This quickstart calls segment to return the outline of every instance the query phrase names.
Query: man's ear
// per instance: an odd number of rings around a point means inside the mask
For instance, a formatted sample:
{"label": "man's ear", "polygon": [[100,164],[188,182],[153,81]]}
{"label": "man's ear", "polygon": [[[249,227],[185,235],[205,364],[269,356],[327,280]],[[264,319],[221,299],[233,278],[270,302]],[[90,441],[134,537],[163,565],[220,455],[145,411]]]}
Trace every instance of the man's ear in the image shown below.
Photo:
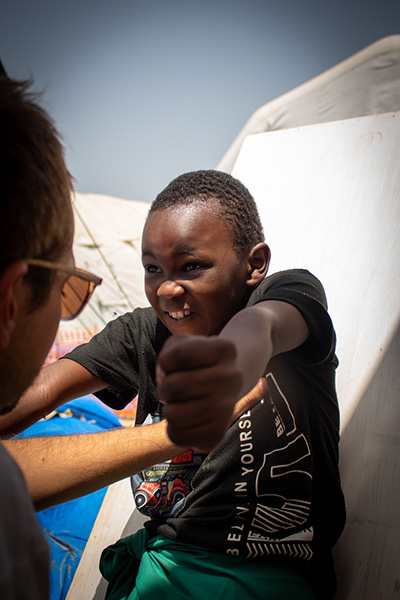
{"label": "man's ear", "polygon": [[23,261],[19,260],[11,263],[1,272],[0,277],[0,350],[6,348],[9,343],[11,334],[15,327],[18,305],[16,289],[18,285],[28,270],[27,264]]}
{"label": "man's ear", "polygon": [[267,273],[269,266],[271,255],[270,249],[266,243],[262,242],[253,247],[249,255],[248,261],[249,263],[249,274],[246,285],[250,287],[254,287],[264,278]]}

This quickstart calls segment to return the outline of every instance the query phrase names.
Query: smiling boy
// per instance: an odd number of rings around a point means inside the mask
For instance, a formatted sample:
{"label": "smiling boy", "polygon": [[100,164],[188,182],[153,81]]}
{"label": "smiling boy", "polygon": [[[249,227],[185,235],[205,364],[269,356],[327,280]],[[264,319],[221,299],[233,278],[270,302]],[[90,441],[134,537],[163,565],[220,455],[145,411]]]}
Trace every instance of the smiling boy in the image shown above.
{"label": "smiling boy", "polygon": [[[143,504],[147,486],[140,487],[141,509],[153,518],[135,536],[122,540],[104,552],[101,569],[109,584],[107,598],[149,598],[158,593],[162,598],[309,598],[331,598],[336,590],[331,551],[344,526],[344,505],[338,470],[339,415],[335,388],[335,336],[321,283],[305,270],[290,270],[266,277],[270,255],[253,198],[241,183],[223,172],[201,171],[178,176],[152,203],[145,226],[142,243],[146,293],[152,307],[138,309],[109,323],[103,332],[59,362],[74,363],[109,386],[96,394],[103,400],[118,409],[139,390],[137,421],[140,425],[150,414],[155,420],[167,417],[169,435],[176,444],[202,451],[154,468],[150,478],[154,492],[150,504]],[[269,392],[258,405],[238,419],[227,431],[234,405],[265,373]],[[167,507],[165,503],[186,485],[190,493]]]}
{"label": "smiling boy", "polygon": [[[0,145],[1,197],[3,201],[0,242],[0,377],[2,388],[0,403],[0,427],[9,432],[21,429],[71,398],[103,388],[107,385],[72,360],[62,360],[43,369],[27,393],[26,388],[36,376],[53,340],[60,318],[75,318],[87,303],[94,289],[101,281],[98,277],[75,267],[72,249],[74,227],[71,200],[71,179],[64,161],[62,147],[50,118],[36,102],[37,98],[29,92],[28,82],[15,82],[8,78],[0,62]],[[35,517],[31,498],[38,510],[88,493],[134,473],[155,462],[176,456],[179,450],[167,437],[165,423],[159,423],[150,428],[121,428],[95,434],[0,441],[0,552],[2,569],[0,575],[0,599],[38,598],[42,600],[48,596],[50,559],[48,545]],[[257,385],[254,391],[235,406],[234,415],[240,415],[244,407],[261,398]],[[176,500],[186,489],[184,484],[168,487],[167,492]]]}

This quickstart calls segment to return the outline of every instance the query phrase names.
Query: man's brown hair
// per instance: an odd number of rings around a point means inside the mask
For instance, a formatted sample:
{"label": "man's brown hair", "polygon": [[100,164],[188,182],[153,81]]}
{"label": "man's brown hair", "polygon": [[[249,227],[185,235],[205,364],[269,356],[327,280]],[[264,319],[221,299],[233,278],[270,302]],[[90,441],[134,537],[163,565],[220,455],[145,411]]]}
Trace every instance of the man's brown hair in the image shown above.
{"label": "man's brown hair", "polygon": [[[73,220],[71,200],[72,186],[71,177],[65,165],[63,149],[56,130],[48,114],[39,106],[36,95],[28,91],[29,82],[15,82],[4,74],[0,74],[0,255],[0,271],[12,261],[25,258],[40,258],[55,261],[68,247],[73,237]],[[27,278],[32,288],[32,307],[36,307],[43,302],[49,290],[51,278],[55,274],[48,270],[30,267]]]}

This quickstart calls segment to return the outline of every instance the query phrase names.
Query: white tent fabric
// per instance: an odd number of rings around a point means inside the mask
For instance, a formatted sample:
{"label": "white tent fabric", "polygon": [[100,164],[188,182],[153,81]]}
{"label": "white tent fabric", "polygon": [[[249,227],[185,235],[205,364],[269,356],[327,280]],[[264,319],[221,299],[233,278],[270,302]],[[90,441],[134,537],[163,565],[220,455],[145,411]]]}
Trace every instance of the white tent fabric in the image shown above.
{"label": "white tent fabric", "polygon": [[400,487],[399,459],[400,455],[400,372],[398,368],[400,351],[400,175],[398,167],[400,152],[400,112],[358,118],[248,136],[243,145],[233,172],[249,189],[257,202],[267,241],[271,247],[271,272],[297,267],[309,269],[321,279],[327,294],[329,309],[336,331],[339,362],[337,385],[341,416],[341,474],[348,512],[346,528],[335,549],[339,588],[337,600],[355,600],[396,599],[399,587],[400,543],[400,516],[398,506]]}
{"label": "white tent fabric", "polygon": [[394,35],[382,39],[364,49],[318,76],[261,107],[255,111],[238,135],[217,166],[220,170],[231,172],[245,137],[251,134],[331,121],[396,111],[400,110],[400,35]]}
{"label": "white tent fabric", "polygon": [[103,282],[95,291],[89,304],[76,320],[61,323],[62,328],[72,329],[81,328],[96,330],[102,329],[107,322],[119,315],[131,310],[135,307],[149,305],[144,293],[143,278],[143,270],[141,262],[141,240],[142,230],[149,207],[148,203],[95,194],[76,193],[73,200],[75,223],[74,250],[76,266],[92,272],[103,278]]}

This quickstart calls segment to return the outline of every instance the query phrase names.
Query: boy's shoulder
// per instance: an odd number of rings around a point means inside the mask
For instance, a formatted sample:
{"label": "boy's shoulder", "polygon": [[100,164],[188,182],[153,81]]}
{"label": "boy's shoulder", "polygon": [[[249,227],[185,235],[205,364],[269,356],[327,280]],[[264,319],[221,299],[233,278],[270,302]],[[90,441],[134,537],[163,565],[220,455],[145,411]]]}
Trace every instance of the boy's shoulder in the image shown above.
{"label": "boy's shoulder", "polygon": [[284,300],[286,296],[289,299],[292,295],[306,294],[307,297],[313,298],[325,306],[327,305],[325,292],[322,284],[318,278],[309,271],[305,269],[290,269],[274,273],[265,277],[255,289],[252,293],[247,305],[250,306],[265,299],[278,300]]}
{"label": "boy's shoulder", "polygon": [[272,274],[264,279],[252,293],[246,307],[252,306],[260,302],[272,300],[286,302],[296,307],[305,320],[310,330],[310,338],[302,348],[308,361],[314,362],[326,360],[328,358],[334,360],[336,337],[333,325],[327,309],[327,301],[324,289],[319,279],[307,270],[303,269],[291,269]]}

